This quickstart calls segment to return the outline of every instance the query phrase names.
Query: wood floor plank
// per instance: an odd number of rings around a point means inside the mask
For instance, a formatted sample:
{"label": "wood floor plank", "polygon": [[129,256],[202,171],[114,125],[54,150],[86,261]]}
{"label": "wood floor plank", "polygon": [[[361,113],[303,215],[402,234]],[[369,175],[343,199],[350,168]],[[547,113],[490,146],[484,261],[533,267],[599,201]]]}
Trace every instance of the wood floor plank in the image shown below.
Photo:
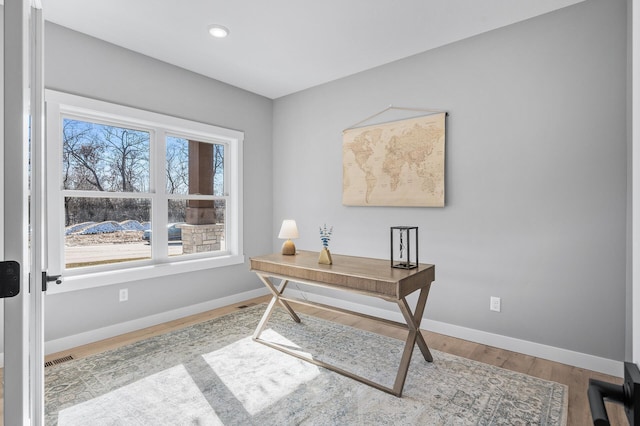
{"label": "wood floor plank", "polygon": [[[569,390],[568,419],[568,426],[580,426],[592,424],[587,395],[589,377],[620,384],[622,379],[583,369],[497,348],[427,331],[422,331],[426,342],[433,349],[538,377],[547,380],[551,380],[567,385]],[[68,350],[48,355],[47,361],[71,355],[75,358],[81,358],[119,347],[154,336],[182,328],[242,309],[241,306],[267,303],[271,297],[264,296],[180,319]],[[406,336],[406,330],[388,326],[370,320],[296,304],[295,310],[307,314],[349,325],[366,330],[402,339]],[[619,405],[607,403],[607,409],[612,425],[618,426],[627,425],[626,417],[623,408]],[[2,405],[0,407],[0,426],[1,422]],[[3,372],[0,368],[0,380]]]}
{"label": "wood floor plank", "polygon": [[591,417],[588,405],[587,392],[588,376],[583,369],[563,365],[559,370],[565,370],[555,374],[556,381],[569,385],[569,407],[575,407],[576,409],[569,412],[568,424],[583,424],[587,425],[591,421]]}
{"label": "wood floor plank", "polygon": [[469,358],[473,360],[500,367],[506,362],[506,356],[505,351],[494,347],[483,345],[478,345],[478,347],[470,354]]}
{"label": "wood floor plank", "polygon": [[527,374],[531,367],[536,357],[515,352],[510,352],[508,357],[501,367],[509,370]]}
{"label": "wood floor plank", "polygon": [[549,361],[539,358],[535,358],[530,368],[527,373],[528,374],[540,378],[547,380],[552,380],[553,362]]}
{"label": "wood floor plank", "polygon": [[421,331],[428,345],[434,349],[459,356],[469,358],[479,345],[476,343],[461,339],[457,339],[440,334],[426,331]]}

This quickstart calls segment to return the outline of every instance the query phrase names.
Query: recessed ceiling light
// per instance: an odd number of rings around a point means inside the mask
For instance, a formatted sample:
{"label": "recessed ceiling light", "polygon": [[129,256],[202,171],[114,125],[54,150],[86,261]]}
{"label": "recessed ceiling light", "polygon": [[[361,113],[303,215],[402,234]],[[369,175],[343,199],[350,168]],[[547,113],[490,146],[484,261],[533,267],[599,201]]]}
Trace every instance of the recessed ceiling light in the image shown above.
{"label": "recessed ceiling light", "polygon": [[213,24],[208,27],[210,35],[217,38],[224,38],[228,36],[229,32],[228,28],[225,27],[221,25],[215,24]]}

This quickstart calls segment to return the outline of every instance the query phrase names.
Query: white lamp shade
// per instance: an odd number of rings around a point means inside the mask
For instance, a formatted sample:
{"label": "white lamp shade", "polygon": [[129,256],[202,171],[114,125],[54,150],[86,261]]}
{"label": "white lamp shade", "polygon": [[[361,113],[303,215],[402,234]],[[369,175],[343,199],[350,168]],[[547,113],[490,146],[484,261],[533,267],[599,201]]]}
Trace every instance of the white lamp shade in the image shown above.
{"label": "white lamp shade", "polygon": [[283,220],[283,221],[278,238],[281,239],[287,239],[298,238],[299,234],[295,220]]}

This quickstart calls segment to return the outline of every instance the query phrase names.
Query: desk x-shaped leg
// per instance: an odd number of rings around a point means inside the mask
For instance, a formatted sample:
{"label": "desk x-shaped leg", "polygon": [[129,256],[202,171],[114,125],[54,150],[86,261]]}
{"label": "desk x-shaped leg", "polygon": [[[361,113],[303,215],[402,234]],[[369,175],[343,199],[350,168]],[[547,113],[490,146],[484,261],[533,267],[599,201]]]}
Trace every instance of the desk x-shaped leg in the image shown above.
{"label": "desk x-shaped leg", "polygon": [[[401,397],[414,347],[416,342],[426,361],[432,362],[433,358],[425,341],[419,329],[420,322],[423,314],[430,287],[430,284],[421,289],[415,309],[413,313],[404,297],[397,300],[398,305],[406,321],[406,326],[400,323],[394,323],[407,329],[408,333],[397,374],[393,388],[387,387],[332,365],[292,351],[278,344],[259,339],[269,319],[277,302],[284,307],[294,321],[299,323],[300,319],[287,302],[289,300],[331,310],[329,306],[287,298],[283,293],[289,281],[285,278],[281,278],[280,286],[276,288],[267,276],[257,273],[259,277],[273,295],[271,300],[253,335],[253,339],[261,343],[294,356],[321,366],[396,396]],[[347,311],[335,308],[332,310],[347,312]],[[357,316],[357,312],[348,312]],[[373,318],[365,315],[364,317]]]}
{"label": "desk x-shaped leg", "polygon": [[269,319],[272,313],[276,303],[279,303],[289,314],[295,322],[300,323],[300,319],[288,303],[280,298],[286,287],[289,281],[285,279],[282,280],[278,288],[270,281],[268,277],[261,274],[257,274],[260,279],[271,292],[273,296],[269,304],[254,333],[253,338],[258,339]]}
{"label": "desk x-shaped leg", "polygon": [[401,396],[413,351],[414,346],[417,342],[418,346],[426,361],[432,362],[433,358],[419,328],[429,291],[430,285],[421,289],[416,308],[413,314],[405,298],[398,299],[398,305],[407,323],[409,334],[408,334],[395,383],[393,389],[394,394]]}

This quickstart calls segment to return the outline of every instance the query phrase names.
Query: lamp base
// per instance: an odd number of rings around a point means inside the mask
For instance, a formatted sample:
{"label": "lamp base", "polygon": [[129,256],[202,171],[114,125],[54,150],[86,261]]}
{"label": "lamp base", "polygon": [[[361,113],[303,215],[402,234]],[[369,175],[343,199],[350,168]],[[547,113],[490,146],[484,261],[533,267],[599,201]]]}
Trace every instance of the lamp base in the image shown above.
{"label": "lamp base", "polygon": [[282,247],[282,254],[285,255],[295,255],[296,251],[295,245],[291,239],[285,241]]}

